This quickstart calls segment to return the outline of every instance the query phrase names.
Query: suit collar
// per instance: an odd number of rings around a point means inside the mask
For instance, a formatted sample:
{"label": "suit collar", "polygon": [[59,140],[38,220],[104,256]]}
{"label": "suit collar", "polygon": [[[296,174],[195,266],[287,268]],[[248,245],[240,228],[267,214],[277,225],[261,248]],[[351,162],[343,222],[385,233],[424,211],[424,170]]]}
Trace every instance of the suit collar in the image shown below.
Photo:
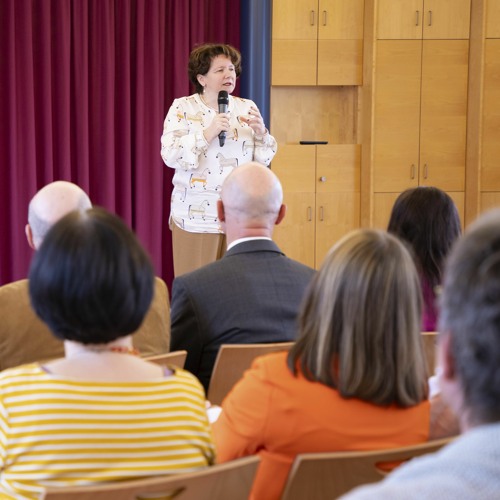
{"label": "suit collar", "polygon": [[246,241],[239,243],[226,252],[225,257],[243,253],[266,251],[275,252],[284,255],[277,245],[272,240],[264,239],[258,239],[256,240],[252,240]]}

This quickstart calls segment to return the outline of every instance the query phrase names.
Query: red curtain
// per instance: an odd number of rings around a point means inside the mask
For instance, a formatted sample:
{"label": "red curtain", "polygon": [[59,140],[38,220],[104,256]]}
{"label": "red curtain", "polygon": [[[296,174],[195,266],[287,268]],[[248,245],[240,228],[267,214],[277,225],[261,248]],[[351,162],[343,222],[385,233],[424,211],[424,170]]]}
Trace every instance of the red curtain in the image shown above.
{"label": "red curtain", "polygon": [[160,157],[160,139],[165,115],[173,99],[192,92],[187,79],[187,61],[190,50],[195,44],[207,41],[230,43],[240,47],[240,1],[231,0],[0,0],[0,284],[26,277],[31,254],[24,235],[29,200],[44,184],[61,179],[75,182],[87,191],[93,202],[119,214],[134,229],[152,257],[157,273],[170,284],[172,278],[171,241],[168,223],[172,170],[164,166]]}

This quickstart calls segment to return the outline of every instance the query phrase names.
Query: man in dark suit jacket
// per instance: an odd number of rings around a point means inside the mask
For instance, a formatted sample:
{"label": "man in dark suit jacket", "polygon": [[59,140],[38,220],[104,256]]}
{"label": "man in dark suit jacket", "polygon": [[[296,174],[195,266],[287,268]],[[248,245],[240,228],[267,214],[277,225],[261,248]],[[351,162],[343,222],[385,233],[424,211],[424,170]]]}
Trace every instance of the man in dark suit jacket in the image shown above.
{"label": "man in dark suit jacket", "polygon": [[273,228],[284,218],[286,207],[282,204],[283,194],[281,184],[273,172],[260,164],[253,162],[237,168],[225,179],[218,204],[218,215],[226,235],[228,246],[225,256],[220,260],[190,273],[179,276],[173,281],[171,311],[171,351],[184,349],[188,352],[185,368],[197,376],[207,390],[216,356],[221,343],[264,343],[294,341],[296,334],[296,317],[306,288],[314,273],[313,269],[286,257],[272,240]]}

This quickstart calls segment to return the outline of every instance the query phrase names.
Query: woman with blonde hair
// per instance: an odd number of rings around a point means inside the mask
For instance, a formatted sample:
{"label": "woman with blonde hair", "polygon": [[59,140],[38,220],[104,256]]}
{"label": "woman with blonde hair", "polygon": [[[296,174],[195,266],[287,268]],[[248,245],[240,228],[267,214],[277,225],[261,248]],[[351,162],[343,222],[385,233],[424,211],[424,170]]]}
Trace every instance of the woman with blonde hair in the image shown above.
{"label": "woman with blonde hair", "polygon": [[426,367],[420,335],[421,307],[420,282],[410,254],[396,238],[382,231],[358,230],[346,236],[332,248],[308,289],[299,317],[299,332],[297,342],[289,353],[278,353],[258,358],[222,404],[223,412],[214,427],[219,462],[257,453],[262,457],[251,496],[258,500],[279,498],[295,454],[312,452],[380,449],[415,444],[429,439],[430,405],[427,399]]}

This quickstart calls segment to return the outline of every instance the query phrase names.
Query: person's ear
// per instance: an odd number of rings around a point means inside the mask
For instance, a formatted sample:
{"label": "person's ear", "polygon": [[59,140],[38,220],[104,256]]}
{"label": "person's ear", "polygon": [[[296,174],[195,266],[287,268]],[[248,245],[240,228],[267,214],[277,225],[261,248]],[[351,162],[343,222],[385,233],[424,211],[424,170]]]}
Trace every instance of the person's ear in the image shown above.
{"label": "person's ear", "polygon": [[286,214],[286,208],[287,208],[285,204],[282,204],[279,210],[278,215],[276,219],[275,224],[276,225],[280,224],[280,223],[284,218]]}
{"label": "person's ear", "polygon": [[220,198],[218,201],[217,199],[217,212],[218,218],[220,222],[225,222],[225,215],[223,202]]}
{"label": "person's ear", "polygon": [[452,351],[452,339],[450,333],[441,333],[439,338],[438,347],[438,365],[440,368],[440,376],[446,381],[455,381],[456,377],[456,369],[455,360]]}
{"label": "person's ear", "polygon": [[204,80],[204,75],[198,74],[197,76],[197,80],[199,83],[203,88],[205,87]]}
{"label": "person's ear", "polygon": [[34,243],[32,230],[29,224],[26,224],[25,228],[25,232],[28,243],[30,247],[34,250],[36,250]]}

